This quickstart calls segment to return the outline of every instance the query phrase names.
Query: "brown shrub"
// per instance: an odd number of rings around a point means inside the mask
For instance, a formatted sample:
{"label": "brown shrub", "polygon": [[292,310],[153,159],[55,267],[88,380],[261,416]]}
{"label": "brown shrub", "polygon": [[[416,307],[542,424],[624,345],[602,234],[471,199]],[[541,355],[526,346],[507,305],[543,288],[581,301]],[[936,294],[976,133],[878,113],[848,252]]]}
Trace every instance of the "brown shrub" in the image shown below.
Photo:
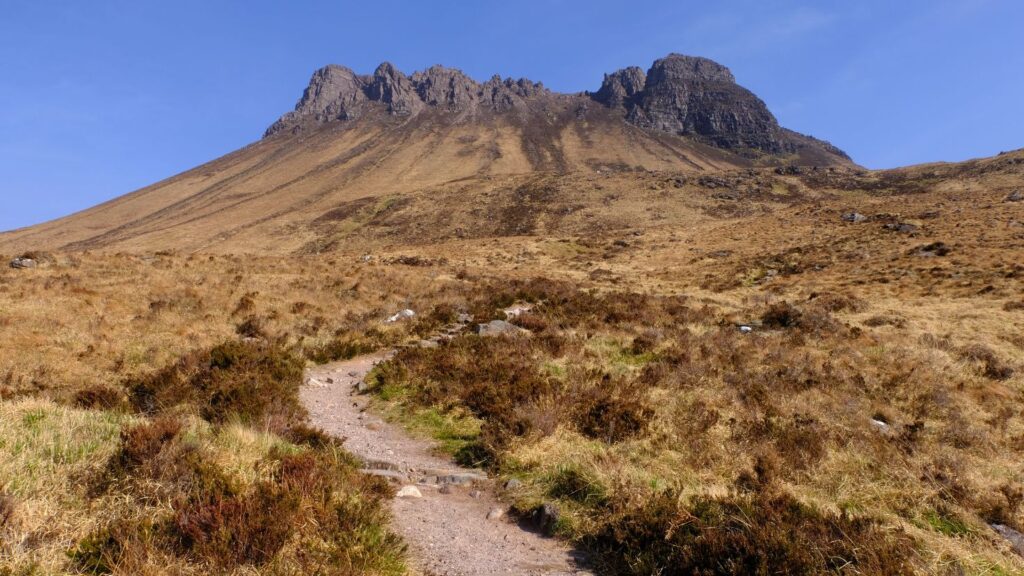
{"label": "brown shrub", "polygon": [[590,385],[582,397],[573,402],[576,412],[574,419],[583,435],[609,443],[615,443],[637,436],[645,430],[654,415],[654,410],[647,405],[645,388],[635,382],[615,382],[606,373],[596,385]]}
{"label": "brown shrub", "polygon": [[631,346],[631,353],[638,355],[653,352],[661,342],[663,338],[659,332],[652,330],[648,330],[633,338]]}
{"label": "brown shrub", "polygon": [[256,292],[249,292],[241,297],[232,314],[232,316],[240,316],[246,314],[250,314],[255,308],[255,299],[259,294]]}
{"label": "brown shrub", "polygon": [[263,421],[275,415],[289,421],[304,413],[298,399],[298,393],[303,381],[304,362],[292,352],[275,343],[259,341],[227,342],[209,349],[195,351],[185,355],[176,363],[129,384],[131,400],[136,409],[148,414],[155,414],[179,406],[190,406],[204,418],[213,422],[223,422],[235,416],[245,422]]}
{"label": "brown shrub", "polygon": [[818,511],[784,494],[757,493],[716,499],[699,497],[684,505],[675,493],[667,492],[655,497],[641,507],[618,506],[618,512],[585,542],[597,555],[597,563],[604,572],[617,574],[704,575],[744,575],[755,574],[808,575],[825,573],[895,575],[912,574],[910,538],[901,532],[887,533],[872,520]]}
{"label": "brown shrub", "polygon": [[767,417],[738,424],[735,434],[738,439],[755,442],[770,442],[775,452],[785,463],[788,469],[804,470],[816,464],[826,453],[826,436],[822,426],[813,418],[806,415],[797,414],[788,419],[777,417]]}
{"label": "brown shrub", "polygon": [[98,409],[109,410],[123,406],[125,402],[125,396],[122,390],[109,386],[100,384],[87,387],[76,392],[74,398],[74,403],[76,407],[88,409]]}
{"label": "brown shrub", "polygon": [[77,543],[68,553],[71,564],[79,573],[99,575],[104,574],[130,574],[139,573],[151,550],[161,545],[159,541],[162,535],[158,527],[149,521],[135,521],[119,518],[94,531]]}
{"label": "brown shrub", "polygon": [[113,457],[111,463],[119,472],[127,472],[154,459],[165,447],[176,439],[184,426],[181,421],[172,417],[160,417],[152,421],[123,429],[121,433],[119,450]]}
{"label": "brown shrub", "polygon": [[306,358],[316,363],[321,364],[349,359],[376,351],[382,346],[378,343],[353,334],[343,334],[336,337],[324,344],[304,350]]}
{"label": "brown shrub", "polygon": [[295,444],[307,446],[316,449],[321,449],[331,447],[340,448],[343,443],[339,439],[326,433],[323,429],[312,427],[304,423],[295,423],[283,431],[283,436],[290,442]]}
{"label": "brown shrub", "polygon": [[13,521],[16,507],[14,499],[6,494],[0,492],[0,530],[2,530],[10,525]]}
{"label": "brown shrub", "polygon": [[983,373],[987,378],[995,380],[1008,380],[1014,373],[1014,369],[1004,361],[997,356],[995,352],[986,346],[980,344],[976,344],[960,350],[961,357],[967,360],[981,363],[983,366]]}
{"label": "brown shrub", "polygon": [[786,302],[771,304],[761,317],[762,324],[766,327],[771,328],[794,328],[799,325],[802,315],[800,310]]}
{"label": "brown shrub", "polygon": [[808,297],[808,301],[812,301],[817,305],[830,312],[839,312],[843,311],[856,312],[860,312],[868,309],[868,303],[864,300],[848,294],[831,292],[819,293],[815,292]]}
{"label": "brown shrub", "polygon": [[235,326],[235,330],[236,334],[244,338],[265,339],[267,335],[265,324],[265,320],[261,317],[257,316],[250,316]]}
{"label": "brown shrub", "polygon": [[531,342],[526,339],[514,340],[473,336],[462,336],[439,348],[414,348],[403,350],[393,360],[379,367],[376,391],[386,390],[390,386],[412,386],[415,401],[421,405],[445,408],[456,406],[466,407],[474,415],[484,420],[482,432],[483,442],[491,453],[507,443],[508,439],[525,435],[531,430],[530,421],[525,417],[523,408],[539,398],[550,394],[558,388],[558,381],[539,373]]}
{"label": "brown shrub", "polygon": [[231,567],[247,564],[262,565],[275,556],[296,530],[302,502],[298,490],[260,482],[253,491],[244,495],[198,494],[175,505],[174,528],[182,546],[187,550],[218,566]]}

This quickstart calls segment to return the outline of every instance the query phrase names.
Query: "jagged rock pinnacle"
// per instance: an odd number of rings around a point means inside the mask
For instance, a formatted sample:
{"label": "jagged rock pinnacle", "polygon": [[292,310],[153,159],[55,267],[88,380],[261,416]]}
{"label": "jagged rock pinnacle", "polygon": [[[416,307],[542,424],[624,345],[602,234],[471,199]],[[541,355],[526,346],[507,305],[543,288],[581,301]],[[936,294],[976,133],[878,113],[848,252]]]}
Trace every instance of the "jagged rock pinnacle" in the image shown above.
{"label": "jagged rock pinnacle", "polygon": [[[690,137],[721,148],[781,155],[790,153],[807,143],[807,138],[785,130],[758,97],[738,84],[728,68],[706,58],[671,54],[654,62],[646,73],[639,67],[629,67],[606,75],[598,92],[579,94],[560,94],[549,91],[541,84],[525,79],[503,79],[496,75],[482,85],[459,70],[437,65],[407,76],[390,63],[382,63],[372,75],[361,76],[346,67],[331,65],[316,71],[294,111],[286,114],[267,130],[267,137],[283,132],[294,132],[326,123],[359,119],[373,105],[395,116],[413,116],[430,109],[472,117],[479,114],[517,112],[517,116],[528,119],[539,111],[570,107],[577,110],[581,119],[586,117],[589,102],[596,102],[620,114],[624,121],[642,128]],[[819,141],[831,153],[845,156],[842,152]]]}

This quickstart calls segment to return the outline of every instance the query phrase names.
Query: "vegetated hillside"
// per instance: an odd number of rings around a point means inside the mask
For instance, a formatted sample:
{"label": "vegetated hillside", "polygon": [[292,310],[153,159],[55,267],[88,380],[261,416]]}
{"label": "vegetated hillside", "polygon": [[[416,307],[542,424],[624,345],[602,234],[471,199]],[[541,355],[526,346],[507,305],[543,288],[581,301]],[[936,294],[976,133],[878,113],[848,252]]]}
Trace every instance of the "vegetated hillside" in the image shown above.
{"label": "vegetated hillside", "polygon": [[[661,172],[496,177],[490,193],[551,189],[552,202],[530,203],[505,226],[496,215],[482,233],[424,230],[366,218],[365,206],[317,225],[358,227],[376,248],[329,241],[345,227],[323,231],[325,245],[283,258],[234,255],[74,253],[36,254],[37,268],[0,270],[0,438],[0,568],[56,572],[105,566],[124,575],[171,565],[186,573],[264,573],[308,569],[322,561],[356,572],[401,573],[401,545],[386,535],[385,487],[374,483],[324,483],[325,476],[350,478],[352,464],[323,438],[302,429],[295,408],[295,363],[328,361],[426,338],[463,312],[485,322],[519,299],[535,307],[513,321],[533,333],[529,338],[487,340],[468,334],[436,348],[406,350],[376,372],[370,392],[390,415],[436,435],[459,458],[521,483],[505,495],[525,519],[545,505],[559,513],[547,529],[586,548],[607,573],[956,574],[1015,574],[1024,570],[1012,536],[1024,530],[1024,417],[1020,411],[1024,384],[1024,152],[989,159],[884,172],[774,169],[702,175]],[[593,216],[571,215],[550,228],[567,187],[602,198]],[[654,208],[646,226],[617,225],[614,218],[649,205]],[[199,483],[185,484],[138,460],[152,457]],[[350,523],[326,523],[346,503],[361,502]],[[406,307],[418,312],[413,320],[386,324],[385,319]],[[239,556],[217,538],[246,544],[252,552]],[[440,214],[418,199],[424,219],[441,224]],[[395,204],[388,213],[398,218],[411,208]]]}
{"label": "vegetated hillside", "polygon": [[556,94],[529,80],[491,80],[481,85],[456,70],[435,67],[408,77],[385,63],[373,75],[361,76],[335,65],[317,71],[296,109],[274,124],[262,141],[168,180],[67,218],[0,236],[0,250],[49,249],[102,249],[139,251],[175,248],[190,251],[289,253],[321,238],[313,223],[330,212],[378,199],[431,194],[435,186],[461,184],[463,189],[487,188],[492,178],[542,172],[563,175],[587,175],[655,170],[701,173],[733,168],[766,165],[851,166],[849,158],[831,145],[781,128],[761,100],[735,82],[729,70],[708,60],[673,55],[654,63],[648,74],[633,68],[607,76],[600,90],[592,94]]}

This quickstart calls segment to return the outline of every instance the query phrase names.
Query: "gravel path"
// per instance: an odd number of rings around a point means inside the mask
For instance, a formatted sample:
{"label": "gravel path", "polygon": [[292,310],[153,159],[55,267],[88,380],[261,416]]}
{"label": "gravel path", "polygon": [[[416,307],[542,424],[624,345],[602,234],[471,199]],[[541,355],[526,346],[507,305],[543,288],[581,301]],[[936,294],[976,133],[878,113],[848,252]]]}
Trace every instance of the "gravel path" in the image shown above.
{"label": "gravel path", "polygon": [[455,466],[449,459],[437,456],[432,442],[411,437],[401,429],[366,411],[368,400],[355,389],[372,367],[388,355],[380,354],[314,368],[308,372],[302,398],[313,424],[344,440],[345,447],[364,461],[365,472],[390,478],[407,492],[413,487],[421,496],[396,497],[392,503],[393,527],[408,543],[415,568],[433,576],[534,575],[590,575],[589,571],[577,567],[575,553],[559,541],[544,537],[521,527],[503,514],[507,508],[495,498],[494,482],[479,472]]}

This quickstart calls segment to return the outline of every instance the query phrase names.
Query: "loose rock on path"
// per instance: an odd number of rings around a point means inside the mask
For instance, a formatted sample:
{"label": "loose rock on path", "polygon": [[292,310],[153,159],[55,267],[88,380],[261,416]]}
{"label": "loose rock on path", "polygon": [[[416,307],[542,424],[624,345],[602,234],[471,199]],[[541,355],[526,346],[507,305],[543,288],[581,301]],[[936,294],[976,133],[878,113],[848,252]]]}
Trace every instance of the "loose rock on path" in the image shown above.
{"label": "loose rock on path", "polygon": [[396,483],[400,489],[415,487],[404,491],[406,496],[392,500],[393,528],[409,544],[412,563],[417,569],[434,576],[470,576],[493,575],[540,576],[585,575],[591,574],[577,565],[578,555],[563,543],[523,528],[503,514],[494,514],[494,510],[505,510],[506,506],[496,498],[494,482],[478,471],[462,468],[438,455],[433,442],[412,437],[400,428],[367,411],[368,399],[358,391],[359,385],[375,364],[387,358],[389,354],[377,354],[310,369],[301,397],[310,414],[311,423],[344,440],[345,448],[363,460],[365,473],[383,476]]}

